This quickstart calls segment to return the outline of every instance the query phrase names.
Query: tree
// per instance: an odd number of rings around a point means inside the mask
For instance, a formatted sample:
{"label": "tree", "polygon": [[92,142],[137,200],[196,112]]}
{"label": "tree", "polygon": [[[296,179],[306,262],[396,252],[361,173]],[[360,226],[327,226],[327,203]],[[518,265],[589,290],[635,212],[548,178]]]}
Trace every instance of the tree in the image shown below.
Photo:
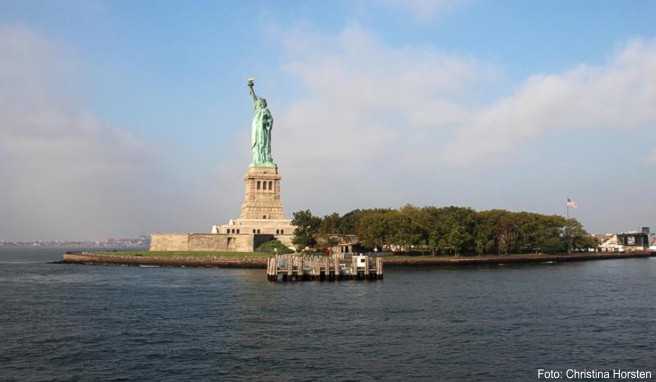
{"label": "tree", "polygon": [[387,240],[386,244],[395,246],[395,250],[408,251],[411,247],[420,243],[422,239],[422,235],[418,226],[414,224],[411,218],[399,211],[393,210],[384,214],[383,217],[385,224],[389,231],[387,235]]}
{"label": "tree", "polygon": [[493,217],[494,215],[494,211],[486,211],[476,214],[476,223],[473,235],[474,241],[474,249],[476,254],[480,255],[492,253],[496,253],[496,238],[495,234],[496,230],[496,223]]}
{"label": "tree", "polygon": [[293,213],[292,224],[296,226],[294,233],[294,237],[292,241],[296,246],[301,248],[312,247],[317,243],[315,237],[318,233],[322,220],[321,218],[313,215],[309,209],[307,210],[300,211]]}
{"label": "tree", "polygon": [[565,252],[570,245],[574,250],[595,247],[599,244],[584,230],[582,225],[574,219],[566,219],[561,216],[501,210],[493,210],[477,212],[470,208],[453,206],[447,207],[416,207],[408,204],[398,209],[374,209],[354,210],[342,216],[336,213],[321,218],[314,216],[307,210],[295,213],[293,223],[298,227],[295,232],[294,243],[300,247],[315,246],[318,240],[322,245],[331,245],[331,234],[357,234],[362,244],[368,247],[390,248],[396,251],[408,251],[414,248],[429,250],[434,254],[450,255],[471,254],[550,253]]}
{"label": "tree", "polygon": [[476,222],[474,210],[467,208],[450,206],[442,208],[430,207],[423,208],[419,218],[422,222],[426,244],[434,254],[454,254],[473,253],[475,248],[474,234]]}
{"label": "tree", "polygon": [[345,214],[339,219],[339,223],[337,229],[337,233],[342,234],[356,234],[357,226],[360,218],[363,214],[362,210],[357,209],[349,212]]}
{"label": "tree", "polygon": [[341,219],[339,213],[334,213],[326,216],[322,220],[319,229],[319,233],[323,235],[336,234],[340,233],[339,230],[340,221]]}
{"label": "tree", "polygon": [[567,219],[565,225],[564,231],[566,235],[565,239],[569,241],[569,247],[573,250],[584,250],[590,248],[595,248],[599,245],[599,241],[595,238],[590,235],[583,227],[581,223],[574,219]]}
{"label": "tree", "polygon": [[363,244],[368,247],[379,247],[381,248],[389,242],[388,237],[390,234],[390,230],[384,217],[385,212],[369,211],[367,213],[363,213],[358,220],[358,224],[356,228],[357,235]]}

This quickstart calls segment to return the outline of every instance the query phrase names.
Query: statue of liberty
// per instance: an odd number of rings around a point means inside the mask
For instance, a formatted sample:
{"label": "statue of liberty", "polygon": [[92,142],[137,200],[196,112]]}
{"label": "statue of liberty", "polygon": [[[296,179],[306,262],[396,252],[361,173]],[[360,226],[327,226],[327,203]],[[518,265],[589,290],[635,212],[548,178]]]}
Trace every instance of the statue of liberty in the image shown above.
{"label": "statue of liberty", "polygon": [[251,142],[252,160],[251,167],[275,167],[271,154],[271,132],[273,124],[273,118],[271,113],[267,106],[265,98],[257,97],[254,90],[254,80],[249,78],[248,84],[254,105],[254,116],[252,122]]}

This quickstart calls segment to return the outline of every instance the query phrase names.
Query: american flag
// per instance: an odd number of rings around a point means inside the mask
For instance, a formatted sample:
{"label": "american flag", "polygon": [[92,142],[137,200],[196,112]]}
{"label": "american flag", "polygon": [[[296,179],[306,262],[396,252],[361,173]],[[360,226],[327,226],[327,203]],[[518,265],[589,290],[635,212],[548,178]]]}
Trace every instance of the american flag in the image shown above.
{"label": "american flag", "polygon": [[567,198],[567,207],[570,208],[576,209],[577,207],[577,206],[576,202],[572,199],[571,198]]}

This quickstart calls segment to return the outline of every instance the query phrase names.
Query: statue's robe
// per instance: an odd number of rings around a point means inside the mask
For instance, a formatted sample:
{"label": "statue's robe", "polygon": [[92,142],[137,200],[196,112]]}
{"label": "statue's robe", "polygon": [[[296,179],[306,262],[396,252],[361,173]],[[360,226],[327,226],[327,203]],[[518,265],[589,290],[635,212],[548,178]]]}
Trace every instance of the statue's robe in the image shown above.
{"label": "statue's robe", "polygon": [[253,164],[257,164],[272,163],[271,152],[271,131],[273,123],[272,115],[268,108],[256,105],[252,125],[251,143]]}

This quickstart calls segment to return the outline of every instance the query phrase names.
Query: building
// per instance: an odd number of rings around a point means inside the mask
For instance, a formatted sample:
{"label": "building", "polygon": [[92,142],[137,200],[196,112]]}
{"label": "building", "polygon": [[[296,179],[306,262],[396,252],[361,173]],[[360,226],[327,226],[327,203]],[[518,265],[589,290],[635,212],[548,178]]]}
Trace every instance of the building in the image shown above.
{"label": "building", "polygon": [[329,249],[331,253],[351,253],[363,251],[364,249],[357,235],[349,234],[333,234],[328,236],[328,241]]}
{"label": "building", "polygon": [[613,234],[605,235],[599,247],[600,252],[626,252],[645,251],[650,247],[649,234],[643,230],[642,232],[633,232]]}

